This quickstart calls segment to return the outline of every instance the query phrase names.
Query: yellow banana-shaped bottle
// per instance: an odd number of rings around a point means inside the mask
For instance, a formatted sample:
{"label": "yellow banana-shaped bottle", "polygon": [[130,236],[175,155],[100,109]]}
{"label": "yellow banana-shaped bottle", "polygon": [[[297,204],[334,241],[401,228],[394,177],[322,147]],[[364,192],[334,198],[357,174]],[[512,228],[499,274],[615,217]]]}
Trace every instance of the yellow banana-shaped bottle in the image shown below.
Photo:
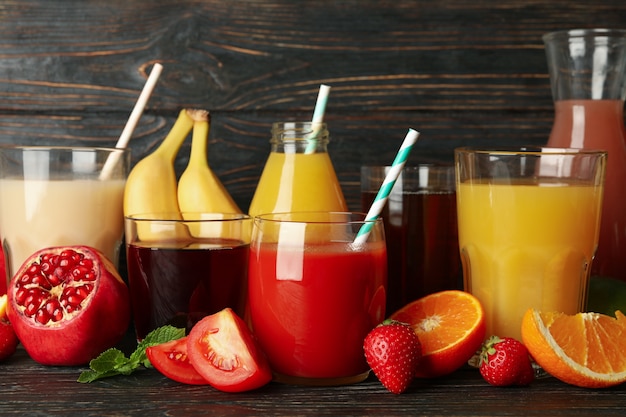
{"label": "yellow banana-shaped bottle", "polygon": [[184,218],[193,215],[189,213],[241,213],[241,211],[219,179],[211,169],[208,164],[207,158],[208,138],[210,123],[210,116],[208,112],[203,110],[190,110],[191,116],[194,119],[191,150],[189,162],[178,183],[178,204]]}
{"label": "yellow banana-shaped bottle", "polygon": [[[155,151],[138,162],[130,172],[125,185],[123,210],[125,216],[136,215],[152,219],[173,220],[182,219],[178,205],[176,173],[174,167],[174,161],[178,151],[193,127],[193,120],[186,110],[182,110],[172,128],[161,144]],[[188,235],[186,228],[183,224],[175,226],[175,231],[160,230],[153,224],[141,223],[137,231],[140,240],[154,240],[168,238],[183,238]]]}

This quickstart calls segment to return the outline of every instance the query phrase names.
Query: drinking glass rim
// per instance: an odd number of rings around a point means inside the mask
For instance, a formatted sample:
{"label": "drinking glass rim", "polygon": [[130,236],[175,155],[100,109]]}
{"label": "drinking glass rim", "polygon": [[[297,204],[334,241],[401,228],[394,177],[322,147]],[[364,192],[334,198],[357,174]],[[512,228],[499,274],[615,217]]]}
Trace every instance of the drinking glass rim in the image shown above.
{"label": "drinking glass rim", "polygon": [[[169,222],[192,223],[223,222],[233,222],[252,219],[252,217],[244,213],[233,213],[211,212],[172,212],[168,213],[140,213],[125,215],[123,219],[140,222]],[[186,219],[182,217],[186,214],[197,216],[216,216],[207,218],[194,218]],[[174,218],[179,215],[181,217]],[[217,216],[224,216],[226,217],[217,217]]]}
{"label": "drinking glass rim", "polygon": [[503,147],[488,146],[484,147],[480,146],[466,146],[453,149],[455,154],[460,153],[490,154],[493,155],[555,155],[605,155],[609,154],[606,150],[596,149],[567,148],[559,147],[533,146],[521,146],[517,147],[513,146],[501,146]]}
{"label": "drinking glass rim", "polygon": [[82,145],[78,146],[64,145],[27,145],[5,144],[0,144],[0,149],[30,150],[35,151],[62,151],[66,150],[86,152],[96,151],[117,152],[130,153],[130,148],[124,148],[106,147],[98,146],[94,147]]}
{"label": "drinking glass rim", "polygon": [[560,38],[571,39],[575,38],[598,37],[612,37],[615,39],[622,39],[626,42],[626,29],[604,28],[574,28],[576,29],[559,30],[546,33],[542,36],[542,41],[547,42]]}
{"label": "drinking glass rim", "polygon": [[[382,218],[381,216],[371,219],[367,219],[367,214],[363,212],[351,211],[329,211],[298,211],[296,212],[288,212],[262,213],[254,216],[254,220],[255,222],[259,221],[277,223],[291,223],[314,224],[341,224],[345,225],[354,224],[361,224],[382,222]],[[289,218],[293,215],[299,215],[304,216],[309,215],[328,215],[330,219],[324,220],[294,219]],[[340,220],[333,220],[332,216],[344,217]],[[354,220],[354,216],[359,216],[358,220]]]}

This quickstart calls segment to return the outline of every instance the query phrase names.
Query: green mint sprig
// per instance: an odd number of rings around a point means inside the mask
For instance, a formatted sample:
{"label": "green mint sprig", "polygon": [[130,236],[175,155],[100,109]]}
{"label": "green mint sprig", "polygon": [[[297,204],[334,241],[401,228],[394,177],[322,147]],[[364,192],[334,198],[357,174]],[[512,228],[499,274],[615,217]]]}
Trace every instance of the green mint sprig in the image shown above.
{"label": "green mint sprig", "polygon": [[97,357],[91,360],[89,364],[90,369],[81,373],[78,379],[79,383],[88,383],[96,380],[119,375],[129,375],[140,367],[151,368],[152,366],[146,355],[146,348],[152,346],[179,339],[185,336],[185,329],[173,327],[168,325],[156,329],[149,333],[138,345],[135,351],[127,358],[122,351],[116,348],[111,348],[103,352]]}

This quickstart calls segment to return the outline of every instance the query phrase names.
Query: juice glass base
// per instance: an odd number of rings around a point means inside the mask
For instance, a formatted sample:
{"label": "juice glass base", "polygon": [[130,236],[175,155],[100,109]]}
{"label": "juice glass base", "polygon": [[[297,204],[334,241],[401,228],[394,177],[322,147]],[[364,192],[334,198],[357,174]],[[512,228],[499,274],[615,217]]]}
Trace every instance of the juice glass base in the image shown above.
{"label": "juice glass base", "polygon": [[310,378],[293,376],[275,373],[273,380],[276,382],[294,385],[315,386],[334,386],[349,385],[361,382],[368,378],[370,371],[369,371],[353,376],[333,378]]}

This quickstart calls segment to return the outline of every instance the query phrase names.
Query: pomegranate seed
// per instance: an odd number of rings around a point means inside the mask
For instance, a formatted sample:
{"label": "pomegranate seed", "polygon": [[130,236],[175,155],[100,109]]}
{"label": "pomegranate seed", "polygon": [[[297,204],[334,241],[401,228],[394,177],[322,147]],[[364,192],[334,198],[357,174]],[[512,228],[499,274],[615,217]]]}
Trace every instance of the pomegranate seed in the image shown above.
{"label": "pomegranate seed", "polygon": [[71,295],[67,297],[67,300],[69,305],[75,307],[76,309],[80,306],[80,302],[83,300],[81,298],[75,295]]}
{"label": "pomegranate seed", "polygon": [[33,277],[39,275],[36,273],[28,273],[30,274],[25,274],[20,277],[18,281],[21,284],[30,284],[32,281]]}
{"label": "pomegranate seed", "polygon": [[46,313],[47,313],[49,317],[52,321],[56,322],[63,318],[63,310],[58,300],[54,299],[56,300],[50,300],[45,306]]}
{"label": "pomegranate seed", "polygon": [[67,280],[68,276],[67,270],[61,266],[57,266],[48,276],[48,278],[52,285],[55,286],[59,285]]}
{"label": "pomegranate seed", "polygon": [[37,310],[34,316],[35,320],[39,323],[43,325],[47,324],[50,320],[50,317],[44,309],[41,309]]}
{"label": "pomegranate seed", "polygon": [[24,305],[24,302],[27,296],[28,292],[25,288],[21,287],[19,287],[16,292],[15,295],[15,301],[20,305]]}
{"label": "pomegranate seed", "polygon": [[97,277],[95,276],[97,275],[90,271],[86,273],[85,273],[82,278],[83,281],[95,281]]}
{"label": "pomegranate seed", "polygon": [[86,277],[85,276],[89,274],[89,270],[87,268],[80,266],[76,266],[72,271],[72,273],[71,273],[75,280],[82,280]]}
{"label": "pomegranate seed", "polygon": [[30,303],[26,305],[24,310],[24,314],[29,317],[33,317],[36,313],[39,308],[39,307],[38,303],[37,305],[33,303]]}
{"label": "pomegranate seed", "polygon": [[91,291],[87,285],[84,285],[77,287],[76,293],[78,297],[79,297],[83,300],[89,295],[90,291]]}
{"label": "pomegranate seed", "polygon": [[50,290],[52,287],[51,283],[44,276],[39,274],[32,277],[31,283],[39,286],[46,289],[46,290]]}
{"label": "pomegranate seed", "polygon": [[36,264],[32,264],[30,268],[28,268],[27,272],[30,274],[37,274],[41,273],[41,266],[42,265],[34,263]]}

